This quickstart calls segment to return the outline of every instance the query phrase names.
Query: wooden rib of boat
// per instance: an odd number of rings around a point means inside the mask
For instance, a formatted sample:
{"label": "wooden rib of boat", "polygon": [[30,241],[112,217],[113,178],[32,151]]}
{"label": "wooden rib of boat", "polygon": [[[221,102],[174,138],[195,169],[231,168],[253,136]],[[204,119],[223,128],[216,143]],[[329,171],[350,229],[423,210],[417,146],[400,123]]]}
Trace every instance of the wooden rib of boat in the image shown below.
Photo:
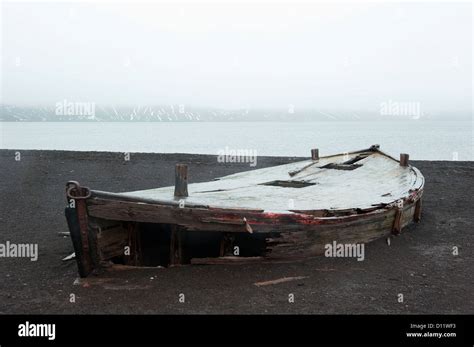
{"label": "wooden rib of boat", "polygon": [[228,263],[261,260],[287,260],[298,259],[323,254],[325,245],[334,241],[347,244],[364,243],[399,232],[411,222],[420,220],[424,178],[420,171],[408,163],[408,155],[402,153],[399,161],[380,151],[379,146],[375,145],[365,150],[320,157],[317,150],[313,150],[311,159],[278,166],[237,173],[210,182],[187,184],[187,165],[176,165],[176,186],[123,193],[111,193],[82,187],[75,181],[68,182],[66,215],[81,276],[85,276],[111,262],[139,266],[173,265],[191,263]]}

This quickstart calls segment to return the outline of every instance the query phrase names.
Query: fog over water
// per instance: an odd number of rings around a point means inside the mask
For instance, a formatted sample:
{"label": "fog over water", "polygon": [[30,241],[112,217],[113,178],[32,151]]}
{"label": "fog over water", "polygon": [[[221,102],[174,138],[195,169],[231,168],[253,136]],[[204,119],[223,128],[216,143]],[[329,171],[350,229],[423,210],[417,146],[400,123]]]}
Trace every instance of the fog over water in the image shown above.
{"label": "fog over water", "polygon": [[472,97],[472,5],[468,3],[364,3],[354,4],[332,3],[261,3],[221,4],[214,2],[193,4],[177,3],[136,3],[131,1],[117,4],[94,2],[71,3],[22,3],[7,2],[2,4],[2,103],[10,105],[52,107],[63,100],[118,106],[183,104],[189,107],[212,107],[225,109],[270,107],[358,112],[363,119],[365,111],[378,112],[385,101],[417,103],[425,113],[435,116],[461,113],[470,117]]}

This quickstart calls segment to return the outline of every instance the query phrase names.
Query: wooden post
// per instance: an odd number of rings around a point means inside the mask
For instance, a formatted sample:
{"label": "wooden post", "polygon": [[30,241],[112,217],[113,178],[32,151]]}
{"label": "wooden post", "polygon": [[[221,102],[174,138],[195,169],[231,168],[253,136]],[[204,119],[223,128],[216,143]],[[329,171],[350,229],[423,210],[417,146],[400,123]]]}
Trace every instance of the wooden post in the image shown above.
{"label": "wooden post", "polygon": [[409,162],[409,154],[401,153],[400,156],[400,166],[404,166],[404,167],[408,166]]}
{"label": "wooden post", "polygon": [[171,229],[170,250],[170,266],[173,266],[183,264],[182,243],[182,232],[180,227],[176,225],[171,225]]}
{"label": "wooden post", "polygon": [[319,160],[319,149],[312,149],[311,152],[311,156],[312,160]]}
{"label": "wooden post", "polygon": [[223,233],[220,245],[220,257],[229,256],[233,256],[233,248],[234,236],[229,233]]}
{"label": "wooden post", "polygon": [[176,164],[175,169],[175,189],[174,196],[177,197],[187,197],[188,195],[187,183],[188,179],[188,174],[187,170],[188,168],[186,164]]}
{"label": "wooden post", "polygon": [[137,266],[141,264],[141,258],[140,239],[139,234],[138,227],[137,223],[130,222],[127,226],[129,254],[126,258],[126,263],[129,265]]}
{"label": "wooden post", "polygon": [[414,220],[415,222],[419,222],[421,219],[422,200],[420,197],[416,202],[414,214]]}
{"label": "wooden post", "polygon": [[403,210],[404,209],[400,208],[396,210],[394,221],[392,229],[392,234],[393,234],[397,235],[401,233],[402,227],[402,218]]}

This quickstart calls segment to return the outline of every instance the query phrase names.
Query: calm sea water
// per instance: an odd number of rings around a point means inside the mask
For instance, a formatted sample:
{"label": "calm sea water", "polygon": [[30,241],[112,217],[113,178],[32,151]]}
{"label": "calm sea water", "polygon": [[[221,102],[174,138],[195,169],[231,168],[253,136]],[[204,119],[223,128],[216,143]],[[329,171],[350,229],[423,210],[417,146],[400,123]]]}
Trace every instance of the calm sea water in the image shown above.
{"label": "calm sea water", "polygon": [[322,155],[366,148],[373,144],[381,144],[381,149],[397,157],[402,152],[410,154],[410,158],[416,160],[473,160],[473,130],[471,121],[375,121],[301,122],[297,123],[279,122],[245,122],[133,123],[123,122],[119,123],[29,122],[0,122],[0,149],[37,149],[60,150],[133,152],[186,153],[217,154],[220,150],[245,149],[257,150],[258,155],[279,156],[310,156],[310,148],[319,148]]}

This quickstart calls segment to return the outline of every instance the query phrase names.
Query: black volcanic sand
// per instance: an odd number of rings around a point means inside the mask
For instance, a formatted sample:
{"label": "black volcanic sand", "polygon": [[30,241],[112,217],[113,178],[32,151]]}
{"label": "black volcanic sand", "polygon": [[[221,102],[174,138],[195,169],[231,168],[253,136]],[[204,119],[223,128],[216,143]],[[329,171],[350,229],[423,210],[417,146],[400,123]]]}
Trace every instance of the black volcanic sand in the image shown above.
{"label": "black volcanic sand", "polygon": [[[330,313],[474,313],[473,208],[474,162],[412,162],[425,174],[426,182],[422,219],[419,224],[406,228],[400,236],[392,238],[390,247],[384,238],[366,245],[366,260],[321,257],[301,262],[286,264],[198,265],[169,268],[154,268],[114,271],[73,284],[78,277],[75,261],[63,262],[62,258],[73,251],[69,237],[58,236],[58,232],[68,231],[64,214],[65,201],[64,188],[66,181],[74,179],[94,189],[119,192],[174,185],[174,165],[178,162],[190,164],[190,182],[198,182],[249,169],[248,164],[219,164],[214,156],[178,154],[133,154],[127,163],[119,153],[44,151],[21,151],[21,161],[15,161],[13,150],[0,150],[0,242],[39,243],[39,259],[35,263],[28,259],[0,258],[0,313]],[[291,162],[298,158],[259,157],[258,168]],[[308,276],[301,280],[261,287],[253,283],[291,276]],[[185,303],[178,303],[179,293],[185,293]],[[453,246],[459,247],[459,256],[452,255]],[[403,304],[397,301],[399,293],[405,295]],[[287,302],[289,293],[294,294],[294,303]],[[70,294],[76,294],[76,303],[70,303]]]}

